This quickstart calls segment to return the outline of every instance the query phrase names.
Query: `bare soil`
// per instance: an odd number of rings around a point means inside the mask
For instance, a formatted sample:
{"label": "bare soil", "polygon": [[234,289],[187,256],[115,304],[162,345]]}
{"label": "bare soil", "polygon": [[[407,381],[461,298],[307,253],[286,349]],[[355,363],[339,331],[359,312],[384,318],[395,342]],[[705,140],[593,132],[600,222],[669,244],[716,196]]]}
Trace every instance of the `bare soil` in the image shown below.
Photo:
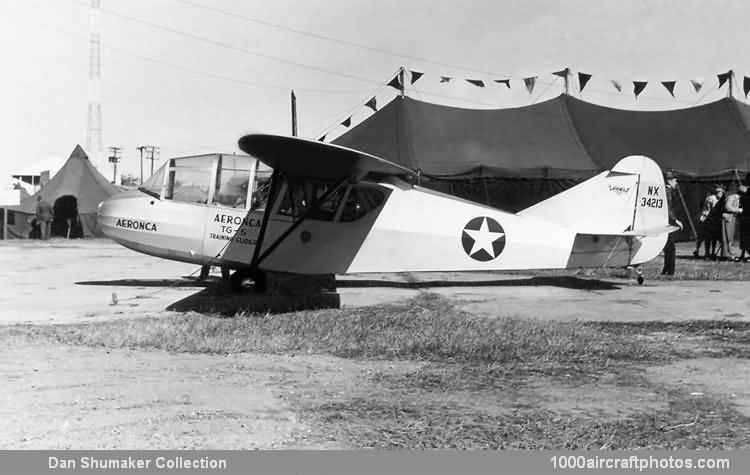
{"label": "bare soil", "polygon": [[[696,335],[677,340],[674,331],[664,336],[685,354],[695,350],[696,358],[675,358],[662,362],[623,362],[588,373],[586,369],[531,367],[466,367],[417,361],[377,361],[317,355],[193,354],[69,345],[8,333],[0,340],[0,449],[268,448],[431,447],[556,447],[623,448],[631,446],[690,447],[689,439],[716,441],[712,446],[749,447],[750,408],[750,360],[737,356],[708,357],[716,343]],[[491,317],[501,314],[540,319],[622,322],[679,322],[698,319],[750,321],[750,299],[746,282],[716,281],[648,281],[642,287],[625,278],[584,279],[573,276],[544,277],[472,273],[456,275],[353,276],[341,290],[343,308],[403,301],[427,289],[448,297],[461,311]],[[164,307],[202,289],[181,277],[195,272],[197,267],[138,255],[109,241],[51,241],[47,243],[12,241],[0,244],[0,324],[27,322],[40,325],[89,322],[168,315]],[[505,428],[505,436],[485,434],[489,426]],[[661,334],[649,330],[644,338],[659,340]],[[543,427],[557,428],[554,437],[544,434]]]}

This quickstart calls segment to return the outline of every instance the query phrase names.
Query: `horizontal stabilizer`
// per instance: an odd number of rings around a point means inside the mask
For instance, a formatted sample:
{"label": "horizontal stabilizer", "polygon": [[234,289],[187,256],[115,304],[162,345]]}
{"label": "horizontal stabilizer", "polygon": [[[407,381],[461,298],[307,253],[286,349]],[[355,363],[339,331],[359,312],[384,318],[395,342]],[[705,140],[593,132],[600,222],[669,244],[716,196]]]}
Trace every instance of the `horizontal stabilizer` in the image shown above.
{"label": "horizontal stabilizer", "polygon": [[647,229],[643,229],[635,231],[626,231],[619,233],[599,233],[603,235],[624,236],[624,237],[631,236],[637,237],[650,236],[658,236],[676,231],[681,228],[676,226],[669,225],[665,226],[657,227]]}

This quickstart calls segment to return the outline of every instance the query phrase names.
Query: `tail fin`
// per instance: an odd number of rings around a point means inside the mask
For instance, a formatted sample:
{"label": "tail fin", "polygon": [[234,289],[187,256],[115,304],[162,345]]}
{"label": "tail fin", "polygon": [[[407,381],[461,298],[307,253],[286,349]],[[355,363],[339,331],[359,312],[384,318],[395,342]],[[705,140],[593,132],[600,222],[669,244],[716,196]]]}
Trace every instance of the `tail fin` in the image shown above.
{"label": "tail fin", "polygon": [[664,231],[668,224],[667,213],[666,191],[660,167],[652,160],[644,156],[629,156],[619,161],[610,171],[601,173],[582,183],[520,212],[519,215],[545,220],[574,230],[579,233],[592,234],[628,234],[639,235],[650,234],[654,230]]}
{"label": "tail fin", "polygon": [[[578,234],[571,257],[571,266],[612,265],[625,265],[647,261],[656,257],[663,247],[668,233],[674,229],[668,225],[668,208],[665,185],[660,167],[650,158],[643,156],[629,156],[620,160],[610,171],[601,173],[578,185],[520,212],[519,215],[553,222],[573,230]],[[601,239],[604,235],[612,238]]]}

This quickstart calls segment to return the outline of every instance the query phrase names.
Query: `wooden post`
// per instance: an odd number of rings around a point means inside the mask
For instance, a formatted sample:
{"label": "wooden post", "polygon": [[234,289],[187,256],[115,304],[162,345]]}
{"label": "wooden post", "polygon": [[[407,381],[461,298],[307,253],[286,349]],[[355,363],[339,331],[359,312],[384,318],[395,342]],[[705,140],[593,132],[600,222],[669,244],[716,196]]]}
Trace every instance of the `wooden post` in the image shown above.
{"label": "wooden post", "polygon": [[399,73],[400,85],[400,96],[404,98],[405,92],[405,67],[401,66]]}
{"label": "wooden post", "polygon": [[294,92],[292,89],[291,94],[291,102],[292,136],[298,136],[297,123],[297,118],[296,97]]}

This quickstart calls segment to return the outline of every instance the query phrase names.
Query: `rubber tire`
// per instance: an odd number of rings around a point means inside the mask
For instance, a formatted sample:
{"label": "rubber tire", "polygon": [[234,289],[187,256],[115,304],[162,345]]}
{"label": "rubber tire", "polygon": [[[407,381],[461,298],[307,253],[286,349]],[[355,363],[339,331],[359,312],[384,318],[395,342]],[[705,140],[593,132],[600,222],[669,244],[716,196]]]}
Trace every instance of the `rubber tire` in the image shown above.
{"label": "rubber tire", "polygon": [[643,275],[642,277],[640,274],[637,278],[637,282],[639,285],[643,285],[644,281]]}
{"label": "rubber tire", "polygon": [[265,272],[258,269],[242,268],[237,270],[230,276],[229,281],[231,290],[235,293],[242,293],[245,289],[242,284],[248,278],[252,279],[253,283],[253,292],[258,293],[264,293],[267,287],[267,280]]}
{"label": "rubber tire", "polygon": [[231,279],[231,270],[229,267],[225,266],[221,266],[221,272],[222,280],[226,281],[230,279]]}

